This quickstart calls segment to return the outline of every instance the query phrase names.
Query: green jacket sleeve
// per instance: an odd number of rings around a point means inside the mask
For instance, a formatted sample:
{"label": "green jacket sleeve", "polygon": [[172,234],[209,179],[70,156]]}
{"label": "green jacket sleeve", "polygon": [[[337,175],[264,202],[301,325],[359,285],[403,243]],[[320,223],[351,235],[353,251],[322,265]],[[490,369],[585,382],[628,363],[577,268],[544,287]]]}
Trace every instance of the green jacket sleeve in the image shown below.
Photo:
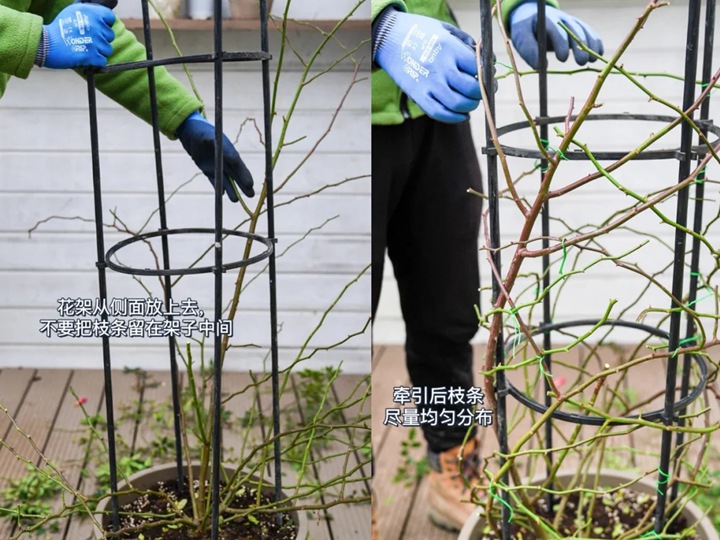
{"label": "green jacket sleeve", "polygon": [[0,5],[0,73],[10,76],[14,76],[22,78],[27,78],[33,66],[34,59],[39,45],[42,32],[42,20],[39,16],[14,10]]}
{"label": "green jacket sleeve", "polygon": [[[202,109],[202,103],[163,67],[159,67],[154,69],[157,93],[159,125],[161,132],[171,139],[175,139],[175,132],[181,123],[193,112]],[[148,75],[147,68],[121,72],[102,74],[96,77],[97,88],[106,95],[148,123],[151,121]],[[125,28],[119,19],[114,25],[115,37],[112,54],[109,58],[109,64],[142,61],[146,59],[146,51],[143,45],[139,43],[133,34]]]}
{"label": "green jacket sleeve", "polygon": [[[158,119],[161,132],[171,139],[175,139],[175,132],[184,119],[193,112],[202,108],[202,103],[163,67],[159,67],[154,69],[158,101]],[[147,68],[135,70],[96,75],[96,85],[100,91],[146,122],[151,123],[151,114]],[[146,60],[146,51],[143,45],[137,41],[133,33],[127,30],[122,22],[118,19],[113,26],[115,34],[112,53],[108,60],[108,64],[142,61]],[[73,3],[73,0],[48,1],[34,0],[31,9],[41,15],[46,23],[52,21],[62,9]],[[33,51],[33,59],[37,47]]]}
{"label": "green jacket sleeve", "polygon": [[371,19],[372,21],[387,7],[391,5],[395,5],[395,7],[402,11],[407,11],[407,6],[403,0],[372,0],[371,7]]}

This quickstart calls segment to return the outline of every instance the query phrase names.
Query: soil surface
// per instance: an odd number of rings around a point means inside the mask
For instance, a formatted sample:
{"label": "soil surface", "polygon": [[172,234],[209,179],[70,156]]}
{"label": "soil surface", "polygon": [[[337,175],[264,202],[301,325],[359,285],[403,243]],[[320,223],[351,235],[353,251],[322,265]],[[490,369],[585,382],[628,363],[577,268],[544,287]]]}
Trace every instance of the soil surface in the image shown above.
{"label": "soil surface", "polygon": [[[189,500],[189,491],[186,479],[182,490],[178,490],[177,480],[160,483],[149,491],[155,491],[168,495],[152,494],[145,494],[131,503],[121,506],[120,511],[120,528],[133,528],[135,532],[123,534],[117,538],[139,539],[138,527],[143,525],[142,534],[145,540],[210,540],[210,531],[203,534],[186,529],[175,529],[159,525],[146,528],[148,524],[158,520],[158,518],[144,518],[141,514],[151,514],[155,516],[166,516],[177,513],[169,501],[168,497],[175,501]],[[228,521],[222,525],[219,536],[220,540],[296,540],[297,527],[288,514],[282,512],[280,523],[277,522],[277,513],[258,513],[249,519],[244,518]],[[231,508],[235,509],[245,509],[257,505],[257,490],[250,487],[240,489]],[[192,508],[188,501],[181,511],[188,516],[192,514]],[[261,495],[261,504],[268,504],[272,500],[265,495]],[[226,520],[231,520],[233,515],[227,514],[222,517]],[[196,481],[194,486],[196,491],[199,485]],[[129,512],[133,515],[122,515]]]}
{"label": "soil surface", "polygon": [[[628,489],[623,489],[611,494],[599,495],[582,495],[582,505],[580,504],[581,495],[577,493],[571,495],[564,509],[558,532],[564,536],[598,539],[614,539],[635,528],[641,521],[652,524],[654,520],[654,507],[655,497]],[[536,534],[531,528],[521,524],[519,516],[511,524],[511,537],[516,540],[536,540]],[[548,509],[547,499],[543,498],[536,503],[535,512],[551,524],[555,516],[560,510],[558,503],[554,504],[552,509]],[[668,526],[667,534],[681,534],[688,526],[686,520],[681,517]],[[502,537],[501,531],[491,531],[487,526],[479,540],[497,540]],[[695,533],[681,537],[686,540],[701,540]],[[593,505],[591,524],[589,513],[591,501]],[[644,536],[637,534],[641,538],[652,538],[651,533]],[[650,514],[650,519],[643,519]],[[578,535],[579,530],[584,532]]]}

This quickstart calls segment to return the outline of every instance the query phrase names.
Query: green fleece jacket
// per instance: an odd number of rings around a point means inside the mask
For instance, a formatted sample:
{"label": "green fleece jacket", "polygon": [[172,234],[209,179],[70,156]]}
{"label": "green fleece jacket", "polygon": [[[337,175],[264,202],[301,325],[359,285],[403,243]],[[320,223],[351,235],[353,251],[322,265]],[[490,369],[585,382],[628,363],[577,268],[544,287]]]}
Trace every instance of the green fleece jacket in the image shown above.
{"label": "green fleece jacket", "polygon": [[[11,76],[27,78],[32,68],[42,32],[42,25],[51,22],[61,10],[71,4],[74,0],[0,0],[0,97],[2,97]],[[175,138],[175,132],[185,118],[202,107],[201,102],[163,68],[156,68],[155,73],[157,91],[160,129],[168,138]],[[96,76],[97,89],[145,121],[150,123],[151,117],[147,69],[134,70]],[[118,19],[114,25],[115,39],[112,43],[113,51],[107,62],[111,64],[146,60],[146,50]],[[85,96],[80,90],[78,96]]]}
{"label": "green fleece jacket", "polygon": [[[406,98],[401,90],[383,70],[379,69],[372,72],[372,124],[377,125],[390,125],[401,124],[405,119],[401,107],[401,102],[407,99],[406,112],[410,118],[416,118],[425,114],[412,100]],[[450,10],[445,0],[372,0],[371,9],[371,16],[373,21],[385,8],[391,5],[402,11],[434,18],[446,22],[456,24],[452,17]],[[506,23],[513,8],[525,0],[503,0],[501,5],[502,11],[502,20]],[[548,5],[558,7],[557,0],[547,0]]]}

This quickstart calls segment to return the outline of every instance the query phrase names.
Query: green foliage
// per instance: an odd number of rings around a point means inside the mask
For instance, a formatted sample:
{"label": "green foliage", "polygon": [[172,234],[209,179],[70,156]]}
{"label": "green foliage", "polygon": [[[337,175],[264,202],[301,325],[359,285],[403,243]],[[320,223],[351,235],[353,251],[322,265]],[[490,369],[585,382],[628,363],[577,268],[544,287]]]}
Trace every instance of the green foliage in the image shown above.
{"label": "green foliage", "polygon": [[[297,395],[301,397],[299,401],[302,407],[300,414],[303,419],[305,425],[311,423],[316,416],[320,416],[320,413],[328,411],[328,396],[331,392],[330,383],[339,373],[339,369],[328,366],[321,370],[306,369],[298,372],[297,387]],[[341,411],[333,409],[323,421],[324,424],[335,423],[343,423],[343,417]]]}
{"label": "green foliage", "polygon": [[[139,454],[132,454],[134,455],[121,457],[118,462],[118,477],[123,478],[151,467],[152,465],[152,459],[149,457],[145,457]],[[110,491],[110,468],[108,463],[102,463],[97,466],[95,473],[99,484],[99,491],[104,494]]]}
{"label": "green foliage", "polygon": [[418,439],[416,428],[409,428],[407,439],[402,441],[400,454],[402,460],[393,478],[393,482],[398,483],[402,483],[408,487],[420,480],[430,471],[425,454],[421,459],[416,459],[413,454],[423,445]]}
{"label": "green foliage", "polygon": [[695,504],[705,512],[715,528],[720,532],[720,470],[716,470],[706,473],[705,481],[710,482],[710,488],[698,491],[692,499]]}
{"label": "green foliage", "polygon": [[27,474],[20,479],[12,481],[8,487],[0,491],[0,516],[25,527],[34,527],[35,535],[42,535],[48,532],[59,532],[59,526],[56,519],[48,519],[53,515],[52,503],[62,490],[59,477],[48,467],[40,469],[32,465],[27,465]]}

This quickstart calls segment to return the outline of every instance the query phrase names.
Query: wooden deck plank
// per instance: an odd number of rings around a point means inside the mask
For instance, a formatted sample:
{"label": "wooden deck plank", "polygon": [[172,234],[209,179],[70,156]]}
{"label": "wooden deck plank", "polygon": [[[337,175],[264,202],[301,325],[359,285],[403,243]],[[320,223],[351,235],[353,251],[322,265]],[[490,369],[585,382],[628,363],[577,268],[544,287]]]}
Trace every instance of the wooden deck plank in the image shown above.
{"label": "wooden deck plank", "polygon": [[[14,416],[18,414],[18,410],[22,403],[36,375],[36,371],[32,369],[3,369],[0,375],[0,405],[7,409],[9,414]],[[0,437],[5,439],[12,428],[12,424],[10,418],[3,412],[0,416]],[[0,486],[3,480],[0,476]]]}
{"label": "wooden deck plank", "polygon": [[[318,453],[324,457],[318,467],[319,480],[326,482],[341,476],[347,476],[346,482],[327,491],[326,498],[333,497],[370,496],[369,484],[363,479],[369,477],[370,471],[362,468],[351,474],[349,473],[367,460],[357,455],[362,447],[366,431],[362,429],[334,429],[333,442]],[[345,375],[336,379],[333,383],[328,405],[332,407],[343,407],[340,421],[347,424],[364,425],[369,426],[369,406],[366,395],[370,378],[357,375]],[[339,505],[330,509],[331,520],[329,524],[335,538],[363,540],[370,538],[370,504],[359,503],[350,505]],[[347,405],[359,399],[363,400],[350,406]]]}
{"label": "wooden deck plank", "polygon": [[248,422],[251,414],[257,416],[259,403],[258,389],[249,373],[229,372],[223,375],[223,394],[226,400],[224,406],[232,415],[233,420],[232,429],[225,429],[223,437],[224,462],[235,464],[249,454],[251,450],[263,441],[263,429],[259,421],[255,421],[249,427],[242,422]]}
{"label": "wooden deck plank", "polygon": [[[279,402],[281,413],[281,429],[286,426],[303,422],[299,412],[299,406],[294,393],[292,377],[291,376],[283,392],[282,388]],[[309,537],[315,540],[332,540],[327,510],[313,510],[306,512]],[[293,495],[299,482],[306,486],[308,482],[317,482],[312,465],[307,468],[304,476],[301,480],[297,471],[293,469],[289,463],[283,459],[282,469],[284,492],[289,496]],[[270,385],[266,384],[260,395],[260,407],[265,420],[264,424],[267,430],[266,437],[271,438],[272,422],[272,397]],[[304,504],[311,505],[320,503],[315,496],[297,500],[298,507]],[[283,384],[284,374],[281,374],[280,384]],[[299,489],[302,493],[303,486]],[[289,441],[290,437],[284,440]]]}
{"label": "wooden deck plank", "polygon": [[[373,488],[375,500],[374,508],[377,520],[379,537],[383,540],[402,540],[410,509],[418,503],[415,497],[418,483],[411,481],[409,485],[392,481],[398,469],[404,463],[401,456],[402,442],[408,438],[408,428],[384,426],[385,409],[399,406],[393,402],[393,387],[408,386],[409,380],[405,365],[403,347],[385,347],[382,353],[381,367],[373,371],[372,384],[373,391],[372,408],[372,421],[373,445],[375,452],[375,473],[373,479]],[[417,448],[409,448],[409,457],[417,460],[424,456],[426,449],[422,445]],[[418,429],[417,437],[422,439]]]}
{"label": "wooden deck plank", "polygon": [[[80,437],[87,432],[84,428],[85,414],[70,390],[71,388],[80,398],[89,414],[94,414],[103,396],[102,385],[97,385],[98,379],[96,372],[80,371],[73,371],[69,383],[69,388],[62,398],[56,422],[47,442],[45,454],[58,464],[68,485],[77,490],[81,483],[81,473],[84,466],[87,452],[87,444],[81,444]],[[59,540],[65,537],[65,530],[68,525],[68,518],[58,521],[58,532],[47,533],[48,540]],[[58,512],[62,507],[64,497],[65,504],[70,505],[77,501],[69,491],[64,493],[53,505],[53,510]]]}
{"label": "wooden deck plank", "polygon": [[458,532],[453,533],[435,526],[430,523],[427,513],[427,508],[424,502],[428,497],[428,482],[426,477],[419,483],[415,496],[417,502],[409,510],[409,518],[407,521],[407,526],[402,537],[403,540],[456,540]]}
{"label": "wooden deck plank", "polygon": [[[70,370],[47,370],[35,374],[24,400],[13,416],[23,434],[15,429],[9,429],[4,438],[4,443],[14,450],[11,451],[4,447],[0,448],[0,469],[5,479],[19,479],[27,473],[25,460],[37,464],[41,458],[33,447],[33,443],[42,451],[45,447],[51,432],[71,374]],[[0,525],[0,538],[10,538],[15,527],[11,521],[2,521]]]}
{"label": "wooden deck plank", "polygon": [[[141,418],[153,413],[164,414],[163,421],[153,426],[140,422],[136,427],[133,448],[134,453],[140,450],[149,448],[160,436],[173,443],[168,448],[166,453],[153,459],[153,466],[169,463],[175,463],[174,428],[174,421],[171,413],[172,395],[172,386],[169,372],[150,371],[146,373],[146,377],[142,382],[140,408],[139,414]],[[180,388],[182,389],[182,375],[179,379]],[[166,408],[169,403],[170,409]]]}
{"label": "wooden deck plank", "polygon": [[[132,451],[132,442],[136,424],[132,422],[120,421],[121,413],[121,404],[131,403],[139,398],[139,391],[137,373],[129,371],[113,370],[112,375],[113,398],[114,404],[114,413],[116,421],[116,451],[118,460]],[[74,516],[70,520],[65,530],[65,540],[92,540],[94,528],[90,520]],[[89,376],[89,383],[94,380],[94,385],[101,389],[96,409],[97,413],[107,419],[104,391],[104,373],[100,370],[88,370]],[[79,488],[83,494],[88,495],[94,493],[97,489],[97,481],[93,475],[86,478],[81,478],[81,484]],[[107,434],[105,430],[101,430],[101,434],[107,442]],[[93,468],[95,464],[89,463],[89,469]]]}

